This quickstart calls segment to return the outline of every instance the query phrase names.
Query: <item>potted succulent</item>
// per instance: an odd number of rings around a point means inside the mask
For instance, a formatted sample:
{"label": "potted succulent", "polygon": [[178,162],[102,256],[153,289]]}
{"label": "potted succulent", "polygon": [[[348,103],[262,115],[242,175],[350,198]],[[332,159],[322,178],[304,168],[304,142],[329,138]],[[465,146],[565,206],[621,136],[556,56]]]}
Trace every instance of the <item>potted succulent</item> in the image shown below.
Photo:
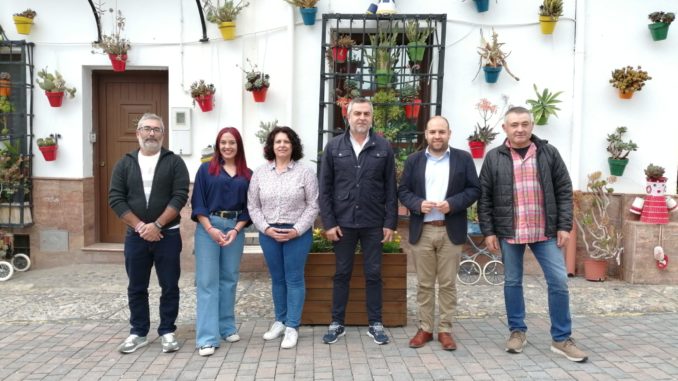
{"label": "potted succulent", "polygon": [[[131,48],[131,44],[129,40],[121,37],[121,33],[124,31],[125,23],[125,19],[119,9],[115,16],[113,33],[110,35],[102,35],[101,40],[98,42],[93,43],[93,46],[102,50],[104,54],[107,54],[111,62],[114,71],[119,72],[124,72],[126,68],[127,53]],[[112,8],[110,11],[113,12]]]}
{"label": "potted succulent", "polygon": [[562,102],[556,98],[563,92],[561,91],[552,94],[547,87],[541,93],[537,88],[536,84],[532,84],[536,95],[536,99],[529,99],[525,102],[531,106],[531,111],[536,125],[544,125],[548,123],[548,118],[552,115],[557,117],[557,111],[561,111],[555,104]]}
{"label": "potted succulent", "polygon": [[337,38],[333,40],[331,44],[332,58],[335,62],[340,63],[346,62],[348,55],[348,51],[355,45],[355,41],[348,35],[342,35]]}
{"label": "potted succulent", "polygon": [[270,75],[258,70],[258,65],[252,65],[251,61],[247,59],[248,65],[249,63],[250,70],[240,69],[245,73],[246,77],[245,90],[252,92],[255,102],[265,102],[267,91],[270,85]]}
{"label": "potted succulent", "polygon": [[191,96],[193,99],[193,105],[197,103],[203,112],[208,112],[212,110],[214,102],[213,97],[216,90],[215,86],[212,83],[208,84],[203,80],[201,80],[192,83],[190,87]]}
{"label": "potted succulent", "polygon": [[0,72],[0,96],[10,97],[11,93],[11,77],[10,73],[6,72]]}
{"label": "potted succulent", "polygon": [[342,117],[345,118],[347,117],[347,107],[352,99],[360,96],[359,85],[357,81],[352,80],[348,80],[344,82],[344,86],[335,90],[336,100],[336,105],[341,108]]}
{"label": "potted succulent", "polygon": [[218,25],[221,34],[224,40],[233,40],[235,37],[235,32],[236,26],[235,19],[243,9],[249,5],[249,1],[243,4],[242,0],[237,1],[233,0],[225,0],[223,5],[221,5],[220,0],[217,0],[216,5],[213,4],[211,0],[203,0],[203,9],[205,10],[207,20]]}
{"label": "potted succulent", "polygon": [[479,67],[476,78],[482,67],[485,73],[485,79],[487,83],[496,83],[499,75],[502,68],[506,68],[506,72],[517,81],[520,81],[508,68],[506,60],[510,53],[504,53],[501,48],[504,43],[498,43],[498,35],[492,28],[492,37],[491,41],[486,41],[481,29],[481,44],[478,49],[478,53],[480,57]]}
{"label": "potted succulent", "polygon": [[420,27],[419,23],[415,20],[412,20],[407,22],[405,29],[405,33],[408,41],[407,53],[410,60],[411,61],[416,64],[422,61],[425,53],[428,38],[432,31],[429,21],[426,27]]}
{"label": "potted succulent", "polygon": [[498,111],[497,105],[493,105],[489,100],[483,98],[476,104],[476,108],[484,122],[476,124],[474,132],[467,138],[472,157],[478,159],[484,157],[485,147],[493,141],[499,133],[494,131],[494,128],[488,124],[489,122]]}
{"label": "potted succulent", "polygon": [[[0,223],[15,223],[20,220],[20,216],[15,216],[16,211],[11,210],[14,202],[21,201],[28,190],[28,175],[29,157],[21,154],[19,143],[11,144],[5,141],[4,144],[0,144]],[[23,211],[26,217],[30,217],[30,208],[26,207]]]}
{"label": "potted succulent", "polygon": [[304,25],[314,25],[317,12],[317,8],[316,5],[319,0],[283,0],[290,4],[298,7],[300,11]]}
{"label": "potted succulent", "polygon": [[587,194],[580,191],[574,191],[574,219],[589,257],[584,263],[585,279],[592,281],[602,281],[606,279],[609,259],[615,259],[617,264],[620,265],[620,258],[623,251],[622,233],[618,231],[611,218],[608,210],[611,202],[610,196],[614,190],[608,186],[616,180],[612,175],[606,180],[601,178],[603,174],[599,171],[588,175]]}
{"label": "potted succulent", "polygon": [[653,23],[648,25],[653,40],[656,41],[665,40],[667,37],[669,26],[673,22],[675,18],[675,14],[671,12],[666,13],[661,11],[657,11],[647,15],[652,22]]}
{"label": "potted succulent", "polygon": [[33,21],[37,13],[33,10],[29,8],[24,11],[20,13],[13,14],[13,19],[16,27],[17,33],[21,34],[26,35],[30,34],[31,28],[33,24]]}
{"label": "potted succulent", "polygon": [[615,176],[623,176],[625,168],[629,161],[628,156],[632,151],[636,151],[638,148],[637,144],[630,140],[628,142],[623,140],[623,136],[627,131],[627,127],[619,126],[613,134],[608,134],[607,139],[608,145],[607,150],[610,155],[608,159],[611,174]]}
{"label": "potted succulent", "polygon": [[543,34],[552,34],[554,30],[559,17],[562,16],[563,8],[563,0],[543,0],[543,4],[539,8],[539,18],[541,30]]}
{"label": "potted succulent", "polygon": [[416,84],[412,85],[404,85],[400,90],[400,101],[404,103],[405,117],[409,119],[416,119],[419,117],[420,109],[420,105],[422,101],[419,95],[419,86]]}
{"label": "potted succulent", "polygon": [[58,147],[57,138],[58,140],[59,135],[50,134],[48,137],[42,138],[38,138],[36,142],[40,151],[43,155],[45,161],[52,161],[56,160],[56,155]]}
{"label": "potted succulent", "polygon": [[396,122],[403,117],[403,108],[400,103],[400,99],[394,90],[389,88],[378,89],[372,99],[374,107],[373,127],[375,132],[390,141],[394,141],[403,126]]}
{"label": "potted succulent", "polygon": [[612,79],[609,80],[613,87],[617,88],[619,92],[619,97],[623,99],[630,99],[635,91],[641,91],[646,81],[652,79],[646,71],[642,70],[641,66],[638,66],[636,70],[631,66],[627,66],[620,69],[615,69],[612,73]]}
{"label": "potted succulent", "polygon": [[393,67],[397,62],[400,54],[399,49],[396,48],[398,35],[397,33],[379,32],[379,34],[370,35],[372,55],[367,54],[366,57],[372,68],[376,85],[378,87],[388,87],[393,81]]}
{"label": "potted succulent", "polygon": [[8,126],[7,116],[6,114],[14,111],[14,105],[10,102],[8,97],[4,96],[0,96],[0,136],[7,136],[10,132]]}
{"label": "potted succulent", "polygon": [[51,107],[61,107],[64,97],[64,92],[68,93],[69,98],[73,98],[77,89],[66,87],[65,81],[59,72],[55,70],[54,74],[47,72],[47,67],[37,72],[38,78],[36,81],[40,87],[44,90]]}

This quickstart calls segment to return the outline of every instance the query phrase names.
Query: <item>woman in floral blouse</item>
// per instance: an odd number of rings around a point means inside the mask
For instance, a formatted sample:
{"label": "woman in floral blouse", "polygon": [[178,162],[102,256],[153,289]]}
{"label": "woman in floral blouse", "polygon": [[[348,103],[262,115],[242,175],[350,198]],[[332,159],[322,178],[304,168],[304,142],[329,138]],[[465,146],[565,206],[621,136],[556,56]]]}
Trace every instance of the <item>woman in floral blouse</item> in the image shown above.
{"label": "woman in floral blouse", "polygon": [[274,127],[267,137],[264,149],[264,156],[269,162],[256,169],[252,176],[248,193],[248,209],[253,222],[260,233],[259,241],[272,278],[272,291],[275,313],[275,321],[269,330],[262,336],[266,340],[271,340],[285,334],[280,348],[293,348],[296,344],[305,295],[304,270],[305,264],[312,242],[312,227],[319,210],[317,177],[313,170],[299,162],[303,155],[302,145],[298,136],[290,127]]}

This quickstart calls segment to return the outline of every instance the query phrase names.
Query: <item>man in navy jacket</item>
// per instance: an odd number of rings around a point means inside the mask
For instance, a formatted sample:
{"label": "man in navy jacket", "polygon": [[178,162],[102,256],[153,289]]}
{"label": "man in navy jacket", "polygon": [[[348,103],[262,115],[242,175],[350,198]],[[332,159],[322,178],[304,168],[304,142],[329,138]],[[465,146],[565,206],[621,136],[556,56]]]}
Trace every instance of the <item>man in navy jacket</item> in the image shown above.
{"label": "man in navy jacket", "polygon": [[435,287],[437,279],[439,287],[438,296],[440,316],[437,328],[439,341],[444,350],[456,350],[456,344],[451,333],[453,317],[457,301],[456,290],[456,278],[462,247],[466,240],[467,226],[467,210],[480,196],[480,186],[473,160],[467,152],[450,147],[449,142],[451,133],[447,119],[440,116],[435,116],[428,121],[425,132],[425,137],[428,144],[426,149],[410,155],[406,161],[398,190],[400,201],[410,210],[409,239],[415,259],[418,284],[417,295],[419,330],[410,341],[410,347],[417,348],[432,340],[435,318]]}
{"label": "man in navy jacket", "polygon": [[382,290],[381,267],[382,244],[391,239],[397,226],[397,196],[394,154],[389,142],[372,131],[373,110],[371,102],[363,98],[354,98],[348,106],[348,120],[350,128],[343,134],[330,140],[326,146],[321,160],[320,191],[319,199],[320,213],[327,237],[333,242],[336,260],[336,272],[334,276],[332,310],[332,323],[322,341],[328,344],[336,342],[344,333],[344,321],[356,247],[359,240],[362,249],[366,287],[366,303],[369,327],[367,333],[379,345],[390,342],[382,326]]}

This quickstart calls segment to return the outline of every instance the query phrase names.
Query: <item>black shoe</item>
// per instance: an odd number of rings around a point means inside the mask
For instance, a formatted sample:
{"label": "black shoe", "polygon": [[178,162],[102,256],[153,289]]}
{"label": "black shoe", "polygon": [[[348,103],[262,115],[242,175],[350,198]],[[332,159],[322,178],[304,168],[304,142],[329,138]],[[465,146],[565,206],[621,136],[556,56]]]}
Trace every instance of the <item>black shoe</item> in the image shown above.
{"label": "black shoe", "polygon": [[326,344],[332,344],[338,341],[338,338],[345,335],[345,327],[339,323],[335,322],[332,322],[329,327],[328,331],[323,337],[323,342]]}
{"label": "black shoe", "polygon": [[382,323],[374,323],[369,326],[368,330],[367,335],[373,338],[375,343],[380,345],[389,343],[389,339],[385,332]]}

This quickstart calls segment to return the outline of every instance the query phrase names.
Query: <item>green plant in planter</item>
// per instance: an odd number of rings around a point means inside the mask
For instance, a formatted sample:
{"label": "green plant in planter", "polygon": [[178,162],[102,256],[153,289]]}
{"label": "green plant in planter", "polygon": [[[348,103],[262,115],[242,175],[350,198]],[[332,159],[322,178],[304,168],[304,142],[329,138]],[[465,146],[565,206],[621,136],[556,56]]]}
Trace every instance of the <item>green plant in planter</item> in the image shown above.
{"label": "green plant in planter", "polygon": [[250,70],[240,69],[246,74],[246,78],[245,89],[248,91],[257,91],[270,86],[270,78],[269,74],[265,74],[263,71],[259,71],[257,65],[253,65],[248,57],[247,61],[250,67]]}
{"label": "green plant in planter", "polygon": [[54,74],[47,72],[47,67],[37,72],[39,78],[35,80],[41,88],[46,91],[51,92],[63,92],[68,94],[71,99],[75,96],[76,89],[67,87],[65,81],[62,76],[58,71],[55,71]]}
{"label": "green plant in planter", "polygon": [[421,62],[425,53],[425,46],[427,45],[426,41],[431,33],[432,33],[430,20],[428,21],[426,27],[420,27],[419,22],[415,20],[411,20],[406,23],[405,32],[408,42],[408,47],[407,51],[409,59],[415,63]]}
{"label": "green plant in planter", "polygon": [[[116,55],[119,60],[126,60],[122,56],[127,54],[128,50],[132,49],[130,41],[120,36],[124,30],[126,21],[125,18],[119,9],[115,14],[114,27],[111,35],[102,35],[101,40],[93,43],[93,47],[101,49],[103,54]],[[113,9],[105,10],[98,8],[97,12],[101,18],[107,11],[114,13]]]}
{"label": "green plant in planter", "polygon": [[216,93],[216,88],[212,83],[208,84],[202,79],[192,83],[190,89],[191,97],[195,99],[199,97],[208,95]]}
{"label": "green plant in planter", "polygon": [[419,85],[404,85],[400,90],[400,101],[404,103],[412,103],[416,99],[420,99],[419,94]]}
{"label": "green plant in planter", "polygon": [[625,168],[628,163],[628,156],[632,151],[636,151],[639,147],[632,140],[626,141],[623,140],[623,135],[627,132],[627,128],[623,126],[619,126],[613,134],[608,134],[607,139],[608,145],[607,150],[610,155],[608,159],[611,174],[615,176],[622,176]]}
{"label": "green plant in planter", "polygon": [[0,147],[0,202],[12,202],[14,198],[14,194],[23,190],[26,194],[29,191],[27,183],[27,166],[29,161],[28,157],[20,155],[19,142],[12,144],[5,142]]}
{"label": "green plant in planter", "polygon": [[548,123],[548,118],[552,115],[557,117],[557,111],[561,110],[555,105],[562,102],[556,98],[562,94],[562,91],[554,93],[550,92],[548,88],[545,88],[542,93],[537,88],[536,84],[532,84],[536,95],[536,99],[529,99],[525,102],[530,105],[534,121],[538,125],[544,125]]}
{"label": "green plant in planter", "polygon": [[665,172],[665,168],[660,166],[653,165],[651,162],[646,169],[644,171],[647,181],[657,182],[658,181],[666,181],[666,178],[664,176]]}
{"label": "green plant in planter", "polygon": [[327,239],[322,229],[318,228],[314,228],[312,236],[312,243],[311,247],[310,252],[318,253],[333,252],[333,246],[331,241]]}
{"label": "green plant in planter", "polygon": [[283,0],[286,2],[292,5],[296,6],[300,8],[315,8],[317,3],[320,1],[318,0]]}
{"label": "green plant in planter", "polygon": [[7,116],[6,114],[14,111],[14,107],[7,96],[0,96],[0,136],[4,136],[9,135],[10,132],[7,123]]}
{"label": "green plant in planter", "polygon": [[494,129],[489,122],[498,112],[498,106],[493,104],[487,99],[483,98],[475,105],[483,121],[482,125],[477,122],[474,132],[466,139],[470,142],[481,142],[489,145],[496,137],[499,133],[494,131]]}
{"label": "green plant in planter", "polygon": [[641,91],[646,81],[652,79],[646,71],[642,70],[641,66],[637,66],[636,70],[630,65],[620,69],[615,69],[612,73],[612,79],[609,80],[613,87],[617,88],[621,94],[632,93],[636,91]]}
{"label": "green plant in planter", "polygon": [[479,67],[476,76],[478,75],[483,67],[498,68],[504,67],[509,75],[517,81],[520,79],[512,73],[508,67],[506,60],[511,53],[503,53],[502,46],[506,43],[498,43],[498,35],[492,28],[492,34],[491,41],[486,41],[481,28],[481,44],[478,48],[478,53],[480,57],[479,62]]}
{"label": "green plant in planter", "polygon": [[655,41],[665,40],[667,36],[669,27],[671,23],[675,20],[675,14],[670,12],[665,13],[661,11],[649,13],[648,17],[653,23],[648,25],[653,39]]}
{"label": "green plant in planter", "polygon": [[209,0],[203,0],[203,8],[206,13],[206,19],[210,22],[217,24],[221,24],[223,22],[234,22],[236,18],[243,9],[249,6],[249,2],[244,3],[241,1],[226,0],[223,5],[217,0],[216,5],[215,5]]}
{"label": "green plant in planter", "polygon": [[402,118],[404,112],[401,104],[396,92],[392,89],[381,89],[376,92],[372,99],[374,111],[374,126],[375,132],[382,135],[388,140],[393,141],[399,132],[400,127],[392,122]]}
{"label": "green plant in planter", "polygon": [[36,17],[37,13],[37,12],[29,8],[19,13],[16,13],[12,15],[14,16],[21,17],[25,17],[30,19],[34,19]]}
{"label": "green plant in planter", "polygon": [[361,96],[358,82],[354,80],[346,80],[342,88],[335,89],[336,103],[337,106],[342,107],[342,114],[346,112],[346,109],[351,100]]}
{"label": "green plant in planter", "polygon": [[370,35],[372,54],[366,54],[367,59],[373,70],[377,87],[386,87],[390,85],[392,81],[392,71],[394,66],[398,61],[400,52],[396,47],[398,34],[381,31],[379,34]]}
{"label": "green plant in planter", "polygon": [[563,14],[563,0],[543,0],[543,4],[539,8],[539,16],[548,17],[550,20],[555,21]]}
{"label": "green plant in planter", "polygon": [[256,133],[255,135],[259,140],[262,145],[265,144],[267,138],[269,134],[274,128],[278,126],[278,122],[277,118],[276,120],[269,122],[260,121],[259,129]]}
{"label": "green plant in planter", "polygon": [[54,146],[58,145],[53,135],[49,136],[44,138],[38,138],[36,142],[38,146],[39,147],[43,147]]}

